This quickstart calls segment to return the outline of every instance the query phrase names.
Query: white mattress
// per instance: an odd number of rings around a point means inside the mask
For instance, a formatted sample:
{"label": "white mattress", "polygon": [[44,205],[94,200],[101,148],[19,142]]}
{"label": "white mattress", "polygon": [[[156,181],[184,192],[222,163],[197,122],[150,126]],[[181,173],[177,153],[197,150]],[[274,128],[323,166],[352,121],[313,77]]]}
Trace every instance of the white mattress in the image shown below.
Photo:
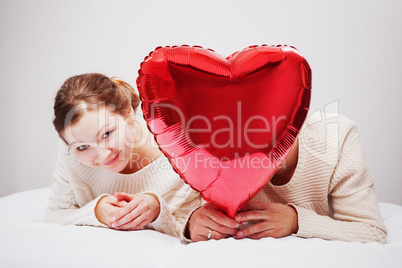
{"label": "white mattress", "polygon": [[380,203],[381,213],[389,233],[386,245],[371,243],[366,244],[335,241],[327,241],[320,239],[305,239],[294,237],[289,237],[278,239],[268,238],[257,240],[246,239],[238,240],[231,238],[218,241],[213,240],[183,245],[178,239],[150,230],[127,232],[109,229],[81,226],[66,226],[44,223],[43,219],[50,189],[43,188],[14,194],[0,199],[0,267],[116,267],[120,268],[133,267],[246,267],[392,267],[402,267],[402,206],[388,203]]}

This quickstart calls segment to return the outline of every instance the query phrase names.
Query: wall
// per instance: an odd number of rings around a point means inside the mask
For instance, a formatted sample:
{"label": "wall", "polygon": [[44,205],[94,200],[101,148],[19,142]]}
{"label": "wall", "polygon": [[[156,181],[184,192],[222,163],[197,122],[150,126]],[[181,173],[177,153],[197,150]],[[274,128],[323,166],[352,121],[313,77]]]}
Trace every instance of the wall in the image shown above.
{"label": "wall", "polygon": [[313,71],[313,84],[312,111],[331,106],[358,123],[369,163],[374,174],[377,191],[380,201],[402,204],[402,196],[399,192],[402,188],[402,143],[399,137],[402,130],[401,100],[402,68],[402,18],[399,14],[402,9],[402,2],[398,1],[258,1],[254,0],[208,1],[86,1],[44,1],[0,0],[0,171],[0,196],[28,189],[50,186],[56,161],[58,138],[51,124],[53,99],[56,91],[67,77],[84,72],[101,72],[110,76],[117,75],[134,85],[140,63],[147,54],[157,46],[189,44],[214,49],[217,53],[226,56],[249,45],[258,44],[286,44],[295,46],[308,59]]}

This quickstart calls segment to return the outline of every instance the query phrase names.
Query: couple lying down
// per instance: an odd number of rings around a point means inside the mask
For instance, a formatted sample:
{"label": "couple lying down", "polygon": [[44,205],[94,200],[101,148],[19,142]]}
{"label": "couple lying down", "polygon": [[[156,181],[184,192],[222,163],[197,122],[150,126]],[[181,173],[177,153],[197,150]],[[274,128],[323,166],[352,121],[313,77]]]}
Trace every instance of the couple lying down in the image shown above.
{"label": "couple lying down", "polygon": [[[386,242],[387,231],[382,221],[371,174],[366,161],[357,126],[354,122],[341,115],[331,119],[337,127],[331,129],[318,113],[307,118],[288,156],[272,178],[254,198],[246,203],[232,219],[202,200],[199,193],[186,184],[173,169],[168,160],[159,149],[144,121],[134,114],[140,102],[139,97],[129,84],[119,79],[95,73],[90,73],[69,77],[57,92],[55,99],[53,124],[61,139],[57,165],[45,220],[52,223],[82,225],[112,228],[118,231],[131,231],[147,228],[180,238],[184,243],[231,237],[257,239],[268,237],[280,238],[291,235],[299,237],[361,242]],[[243,227],[242,222],[253,222]]]}

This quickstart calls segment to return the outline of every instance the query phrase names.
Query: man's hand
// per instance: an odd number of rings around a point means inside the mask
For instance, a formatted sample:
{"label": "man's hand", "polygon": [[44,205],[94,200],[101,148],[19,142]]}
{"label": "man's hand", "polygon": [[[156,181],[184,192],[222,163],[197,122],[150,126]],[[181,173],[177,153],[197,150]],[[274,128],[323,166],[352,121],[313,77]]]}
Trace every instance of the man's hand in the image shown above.
{"label": "man's hand", "polygon": [[210,204],[206,203],[195,211],[194,211],[189,220],[187,227],[188,232],[192,241],[204,241],[208,240],[208,236],[211,230],[212,232],[209,238],[218,240],[220,239],[229,237],[234,235],[238,229],[239,223],[223,214],[223,213],[217,210]]}
{"label": "man's hand", "polygon": [[238,238],[248,237],[254,239],[259,239],[265,237],[271,237],[278,238],[290,235],[292,233],[297,233],[298,229],[298,219],[296,210],[292,207],[278,203],[262,202],[249,201],[235,216],[236,221],[240,222],[253,221],[257,221],[257,223],[242,230],[237,231],[236,236]]}

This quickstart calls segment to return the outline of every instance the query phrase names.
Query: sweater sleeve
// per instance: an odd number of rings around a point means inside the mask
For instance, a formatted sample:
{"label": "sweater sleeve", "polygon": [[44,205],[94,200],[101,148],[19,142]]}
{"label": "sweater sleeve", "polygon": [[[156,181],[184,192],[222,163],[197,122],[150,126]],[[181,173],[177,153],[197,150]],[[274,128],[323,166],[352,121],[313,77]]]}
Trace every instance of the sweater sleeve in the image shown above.
{"label": "sweater sleeve", "polygon": [[[57,223],[66,225],[70,224],[77,225],[83,225],[103,227],[108,227],[102,223],[99,222],[95,215],[95,207],[100,198],[106,195],[101,195],[85,204],[86,205],[80,207],[76,200],[74,192],[71,186],[71,182],[66,179],[66,165],[68,165],[67,158],[61,147],[59,153],[59,157],[54,175],[54,181],[52,186],[47,209],[45,217],[45,221],[51,223]],[[82,188],[85,192],[85,187]]]}
{"label": "sweater sleeve", "polygon": [[179,237],[180,235],[178,232],[177,228],[177,224],[178,224],[175,218],[170,211],[164,199],[158,195],[152,192],[142,192],[150,194],[154,195],[158,200],[160,205],[160,212],[157,218],[152,222],[148,224],[145,228],[149,228],[175,237]]}
{"label": "sweater sleeve", "polygon": [[339,159],[330,182],[329,191],[329,205],[332,209],[332,213],[331,217],[320,215],[309,209],[292,205],[297,210],[299,229],[296,236],[311,238],[313,237],[331,240],[337,240],[361,242],[375,242],[385,243],[387,231],[382,221],[377,199],[374,188],[373,180],[365,158],[363,148],[357,127],[354,123],[347,132],[342,147]]}
{"label": "sweater sleeve", "polygon": [[84,225],[102,227],[108,227],[97,220],[95,214],[95,208],[99,199],[106,195],[101,195],[99,196],[82,207],[79,207],[76,202],[74,194],[71,188],[66,181],[61,178],[56,178],[53,184],[45,217],[45,221],[51,223],[57,223],[66,225],[70,224],[77,225]]}
{"label": "sweater sleeve", "polygon": [[171,190],[163,195],[166,196],[166,200],[161,196],[153,192],[142,192],[152,194],[157,197],[160,204],[160,214],[154,221],[146,226],[147,227],[163,233],[177,237],[184,243],[191,242],[184,236],[184,232],[186,225],[188,219],[194,210],[200,206],[201,198],[199,193],[187,185],[180,179],[179,183],[173,187]]}
{"label": "sweater sleeve", "polygon": [[192,209],[188,212],[182,215],[180,222],[179,229],[180,238],[183,244],[187,244],[193,242],[189,236],[189,235],[187,232],[187,226],[191,216],[195,211],[196,210],[206,203],[206,202],[202,197],[201,199],[201,195],[199,193],[199,197],[197,200],[191,207]]}

